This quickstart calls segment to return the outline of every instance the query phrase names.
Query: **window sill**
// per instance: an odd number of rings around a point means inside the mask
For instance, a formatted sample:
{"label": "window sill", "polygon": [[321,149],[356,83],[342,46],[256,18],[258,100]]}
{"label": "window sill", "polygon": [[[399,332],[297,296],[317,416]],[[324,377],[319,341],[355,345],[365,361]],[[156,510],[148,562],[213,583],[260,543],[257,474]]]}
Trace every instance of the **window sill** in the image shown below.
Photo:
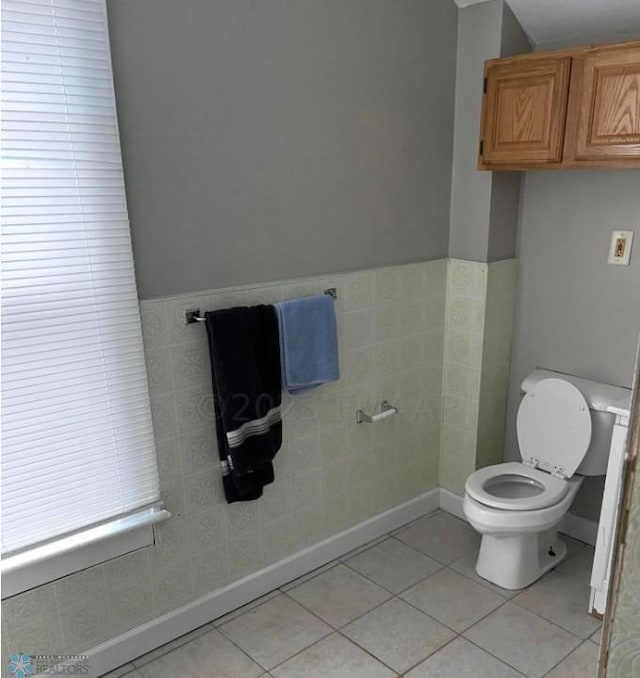
{"label": "window sill", "polygon": [[1,564],[2,582],[2,599],[13,596],[19,593],[154,543],[153,525],[172,516],[162,505],[158,504],[128,515],[27,550],[2,558]]}

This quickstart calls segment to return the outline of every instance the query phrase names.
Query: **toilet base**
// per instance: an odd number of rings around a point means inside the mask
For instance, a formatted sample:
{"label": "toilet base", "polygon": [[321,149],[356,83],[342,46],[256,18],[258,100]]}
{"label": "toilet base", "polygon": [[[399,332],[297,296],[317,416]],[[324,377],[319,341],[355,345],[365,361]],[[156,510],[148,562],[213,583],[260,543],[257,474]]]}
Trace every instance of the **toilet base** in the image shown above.
{"label": "toilet base", "polygon": [[556,529],[538,533],[510,534],[499,535],[491,534],[483,534],[476,569],[479,576],[505,589],[514,590],[525,588],[561,562],[566,557],[567,549],[566,545],[558,536]]}

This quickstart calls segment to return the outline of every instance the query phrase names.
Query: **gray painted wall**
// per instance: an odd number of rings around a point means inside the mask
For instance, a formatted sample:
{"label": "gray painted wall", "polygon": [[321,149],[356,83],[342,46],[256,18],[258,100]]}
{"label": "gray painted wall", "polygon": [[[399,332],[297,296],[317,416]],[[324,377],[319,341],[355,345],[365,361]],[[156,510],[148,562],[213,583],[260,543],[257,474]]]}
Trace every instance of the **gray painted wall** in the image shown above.
{"label": "gray painted wall", "polygon": [[494,173],[478,170],[477,165],[484,65],[485,60],[501,56],[511,56],[531,51],[529,41],[507,4],[502,0],[491,1],[470,6],[459,11],[456,81],[456,97],[449,242],[449,256],[476,261],[487,261],[513,257],[515,252],[520,184],[520,173]]}
{"label": "gray painted wall", "polygon": [[453,123],[457,12],[452,0],[272,0],[265,2],[246,0],[109,0],[108,7],[117,100],[139,293],[144,298],[233,285],[436,258],[447,255]]}
{"label": "gray painted wall", "polygon": [[491,202],[492,173],[477,170],[477,159],[479,138],[484,60],[500,56],[503,0],[491,0],[459,10],[456,82],[455,130],[453,154],[449,243],[448,250],[450,257],[480,261],[486,261]]}
{"label": "gray painted wall", "polygon": [[[640,327],[640,171],[584,171],[530,172],[525,174],[518,245],[521,269],[519,296],[513,354],[507,430],[507,459],[518,458],[514,423],[519,399],[519,384],[527,373],[538,366],[561,371],[608,383],[630,387]],[[629,268],[606,265],[610,234],[613,229],[634,229],[637,239]],[[592,520],[598,519],[603,479],[587,479],[572,510]]]}
{"label": "gray painted wall", "polygon": [[[518,213],[520,200],[523,172],[496,172],[492,174],[488,240],[486,259],[490,261],[510,258],[515,255],[517,238]],[[502,19],[500,56],[505,57],[531,52],[531,45],[528,38],[508,5],[504,2]]]}

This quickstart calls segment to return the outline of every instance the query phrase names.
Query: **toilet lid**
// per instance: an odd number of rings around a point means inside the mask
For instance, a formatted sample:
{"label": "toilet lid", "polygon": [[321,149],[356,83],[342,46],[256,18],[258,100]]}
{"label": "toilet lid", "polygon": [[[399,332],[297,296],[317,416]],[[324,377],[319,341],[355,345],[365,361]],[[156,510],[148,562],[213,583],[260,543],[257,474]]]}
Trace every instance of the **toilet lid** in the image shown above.
{"label": "toilet lid", "polygon": [[592,426],[591,417],[587,403],[578,389],[566,381],[556,378],[547,378],[537,383],[526,393],[520,405],[517,416],[517,434],[521,457],[525,463],[530,462],[547,471],[565,478],[571,478],[585,456],[591,440]]}

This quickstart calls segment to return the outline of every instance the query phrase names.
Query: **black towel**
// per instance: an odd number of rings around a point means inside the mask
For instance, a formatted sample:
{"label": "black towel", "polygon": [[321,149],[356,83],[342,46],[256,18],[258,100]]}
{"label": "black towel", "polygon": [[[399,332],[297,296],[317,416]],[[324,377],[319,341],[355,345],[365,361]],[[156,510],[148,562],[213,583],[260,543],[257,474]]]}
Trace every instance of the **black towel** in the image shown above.
{"label": "black towel", "polygon": [[282,443],[281,402],[281,371],[279,338],[277,317],[273,306],[260,305],[252,307],[240,307],[205,313],[210,353],[218,446],[222,469],[225,494],[228,503],[257,499],[262,495],[263,486],[272,482],[274,478],[272,460]]}

